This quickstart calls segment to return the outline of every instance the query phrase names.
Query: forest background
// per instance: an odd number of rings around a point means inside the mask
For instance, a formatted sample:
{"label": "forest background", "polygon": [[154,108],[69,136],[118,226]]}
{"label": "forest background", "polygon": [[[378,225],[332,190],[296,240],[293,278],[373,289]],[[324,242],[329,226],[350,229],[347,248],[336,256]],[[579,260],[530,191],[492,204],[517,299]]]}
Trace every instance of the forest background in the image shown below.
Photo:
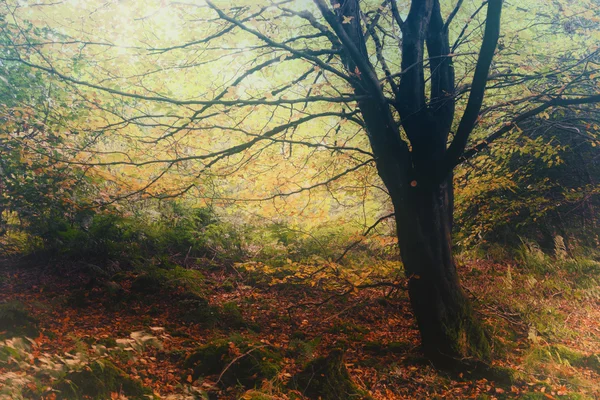
{"label": "forest background", "polygon": [[[361,98],[345,80],[362,78],[360,68],[348,71],[340,49],[330,46],[331,29],[313,1],[286,1],[262,4],[251,1],[180,2],[92,1],[33,2],[3,0],[0,43],[0,247],[12,266],[16,258],[52,270],[95,276],[93,280],[114,283],[114,274],[125,273],[130,280],[148,277],[191,289],[196,273],[209,275],[222,269],[254,279],[263,273],[268,287],[292,283],[318,291],[316,304],[370,290],[393,298],[406,287],[389,191],[379,177],[363,119],[356,107]],[[600,88],[600,7],[596,0],[504,2],[500,38],[488,73],[485,97],[469,142],[469,159],[454,170],[455,193],[453,240],[460,272],[488,306],[530,345],[535,356],[566,358],[554,343],[573,344],[582,333],[563,331],[564,313],[538,299],[563,297],[570,310],[582,301],[592,308],[598,302],[598,194],[600,127],[597,99]],[[485,31],[487,1],[440,1],[441,13],[449,22],[450,54],[456,75],[456,110],[465,112]],[[370,59],[387,93],[392,93],[401,74],[400,31],[393,23],[409,14],[410,2],[362,1],[360,18]],[[594,394],[592,386],[566,379],[562,370],[543,373],[555,378],[547,390]],[[495,292],[478,280],[479,274],[502,282],[503,291]],[[587,343],[576,363],[589,370],[592,345]],[[358,17],[340,14],[341,27],[358,22]],[[186,374],[181,384],[196,387],[198,374],[188,383]],[[425,83],[429,89],[434,72],[425,71]],[[29,382],[6,389],[24,391]],[[250,391],[260,386],[254,382],[241,386]],[[261,390],[280,396],[280,387]],[[334,1],[331,12],[344,9]],[[221,291],[223,279],[213,283]]]}

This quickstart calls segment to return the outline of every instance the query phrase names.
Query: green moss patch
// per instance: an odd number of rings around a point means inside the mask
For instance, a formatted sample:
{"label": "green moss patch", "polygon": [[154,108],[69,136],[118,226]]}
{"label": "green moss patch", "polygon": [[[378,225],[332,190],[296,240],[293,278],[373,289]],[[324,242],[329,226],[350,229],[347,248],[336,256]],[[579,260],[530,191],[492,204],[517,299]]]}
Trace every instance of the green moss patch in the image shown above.
{"label": "green moss patch", "polygon": [[58,398],[74,400],[85,399],[103,400],[111,398],[111,393],[118,393],[123,395],[132,400],[144,399],[145,400],[153,398],[152,391],[144,386],[138,381],[131,378],[123,371],[110,362],[104,360],[93,362],[79,371],[72,372],[53,386],[59,392]]}
{"label": "green moss patch", "polygon": [[186,310],[181,318],[186,322],[200,324],[209,327],[219,327],[227,329],[240,329],[248,326],[243,317],[237,304],[230,302],[225,303],[221,306],[211,305],[206,298],[190,293],[186,293],[180,297],[180,303]]}
{"label": "green moss patch", "polygon": [[131,287],[131,291],[136,293],[145,294],[155,294],[161,290],[164,286],[164,282],[158,277],[154,275],[150,274],[139,274],[132,282]]}
{"label": "green moss patch", "polygon": [[192,377],[196,379],[202,376],[222,375],[219,384],[224,387],[240,384],[246,388],[252,388],[262,381],[274,378],[279,371],[282,358],[278,352],[269,347],[249,341],[239,336],[233,336],[227,339],[218,340],[199,348],[195,352],[188,356],[184,362],[184,367],[193,370]]}
{"label": "green moss patch", "polygon": [[369,397],[360,390],[353,382],[343,362],[343,351],[338,349],[334,349],[327,356],[318,358],[308,363],[303,370],[292,378],[289,385],[292,389],[297,390],[310,399],[321,400],[358,399],[368,399]]}
{"label": "green moss patch", "polygon": [[30,315],[21,302],[14,301],[4,303],[0,303],[0,338],[5,337],[23,336],[34,337],[38,335],[38,321]]}
{"label": "green moss patch", "polygon": [[152,295],[164,290],[175,290],[178,288],[182,288],[191,293],[201,295],[204,289],[204,277],[200,271],[185,268],[178,266],[174,266],[167,269],[156,267],[148,267],[144,269],[144,272],[136,276],[133,280],[131,286],[131,291],[138,294]]}
{"label": "green moss patch", "polygon": [[561,345],[552,345],[550,346],[538,347],[533,349],[527,358],[527,362],[531,364],[541,363],[545,364],[553,362],[556,363],[563,364],[567,363],[573,367],[586,368],[593,370],[598,373],[600,373],[600,354],[585,355],[585,354]]}
{"label": "green moss patch", "polygon": [[364,349],[366,351],[377,355],[396,354],[403,354],[409,351],[413,344],[406,342],[391,342],[386,344],[378,341],[364,343]]}

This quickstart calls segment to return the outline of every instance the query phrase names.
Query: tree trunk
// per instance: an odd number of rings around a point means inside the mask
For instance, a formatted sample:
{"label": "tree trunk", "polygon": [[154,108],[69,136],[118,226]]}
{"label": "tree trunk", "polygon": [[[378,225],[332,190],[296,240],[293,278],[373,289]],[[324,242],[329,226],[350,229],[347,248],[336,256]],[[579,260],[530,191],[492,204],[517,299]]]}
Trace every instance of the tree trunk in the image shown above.
{"label": "tree trunk", "polygon": [[451,239],[453,198],[452,177],[440,185],[427,185],[414,181],[405,189],[402,196],[392,196],[396,214],[397,230],[401,254],[406,274],[409,279],[408,287],[411,304],[421,334],[423,350],[429,358],[440,365],[450,366],[467,357],[471,357],[483,360],[490,358],[490,349],[486,335],[476,319],[472,308],[460,285],[453,257]]}
{"label": "tree trunk", "polygon": [[[460,286],[452,252],[453,187],[451,175],[441,184],[430,178],[429,166],[435,165],[436,146],[431,153],[411,151],[399,140],[399,134],[388,121],[391,119],[385,106],[372,102],[360,102],[359,106],[370,133],[369,137],[376,160],[378,173],[390,193],[395,211],[400,251],[406,274],[409,279],[409,294],[413,311],[421,334],[423,349],[427,357],[442,367],[452,367],[467,356],[482,360],[490,359],[489,341],[474,315],[471,305]],[[437,145],[443,149],[444,143],[439,141]]]}
{"label": "tree trunk", "polygon": [[[393,100],[388,98],[370,58],[361,22],[364,18],[358,0],[339,0],[334,14],[323,0],[314,0],[337,36],[331,45],[344,48],[341,57],[355,94],[363,98],[358,103],[374,156],[378,172],[391,197],[395,210],[400,251],[409,281],[409,295],[421,334],[424,351],[434,361],[453,364],[464,357],[489,358],[490,349],[487,338],[474,316],[472,308],[460,286],[452,254],[451,237],[453,205],[452,178],[450,173],[463,153],[471,132],[478,119],[490,66],[498,40],[502,0],[489,0],[484,36],[466,108],[449,147],[448,138],[454,121],[455,105],[455,78],[448,36],[448,25],[453,17],[443,22],[440,0],[413,0],[405,21],[391,1],[394,18],[401,31],[402,74],[398,86],[386,65],[381,44],[374,29],[368,30],[377,49],[377,58],[394,96]],[[426,84],[424,54],[429,58],[430,82]],[[399,119],[392,113],[391,106],[398,112]],[[400,135],[400,125],[408,141]]]}

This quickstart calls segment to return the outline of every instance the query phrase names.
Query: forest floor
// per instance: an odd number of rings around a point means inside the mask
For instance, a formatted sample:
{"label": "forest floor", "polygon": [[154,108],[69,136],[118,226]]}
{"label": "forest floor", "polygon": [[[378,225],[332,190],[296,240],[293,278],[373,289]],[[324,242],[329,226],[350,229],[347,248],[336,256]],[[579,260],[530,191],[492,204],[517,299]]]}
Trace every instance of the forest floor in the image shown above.
{"label": "forest floor", "polygon": [[[0,371],[0,398],[85,398],[85,393],[67,395],[60,382],[76,383],[74,372],[83,369],[94,372],[91,363],[107,361],[150,390],[150,397],[172,399],[214,398],[219,399],[260,399],[345,398],[402,399],[451,398],[600,399],[600,293],[595,279],[582,284],[582,274],[533,274],[521,272],[516,264],[474,260],[458,266],[465,286],[493,338],[495,371],[510,372],[486,375],[451,374],[435,370],[420,354],[418,333],[402,279],[396,279],[396,286],[354,290],[325,290],[318,280],[287,282],[264,273],[240,268],[198,264],[189,269],[154,268],[152,273],[118,272],[112,275],[100,272],[94,266],[70,265],[37,266],[32,262],[3,262],[0,266],[0,318]],[[317,382],[302,383],[302,370],[338,350],[342,349],[343,361],[327,374],[343,381],[347,369],[351,382],[326,381],[325,385],[344,387],[348,397],[314,386]],[[90,397],[115,399],[142,398],[127,392],[127,383],[90,393]],[[33,340],[18,342],[9,339],[12,329]]]}

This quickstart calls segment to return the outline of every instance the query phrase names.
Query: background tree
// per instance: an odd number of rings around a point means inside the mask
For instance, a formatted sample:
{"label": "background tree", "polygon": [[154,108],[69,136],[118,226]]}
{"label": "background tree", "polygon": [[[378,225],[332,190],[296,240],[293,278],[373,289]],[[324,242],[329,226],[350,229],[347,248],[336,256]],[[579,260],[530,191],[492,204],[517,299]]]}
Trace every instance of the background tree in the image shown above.
{"label": "background tree", "polygon": [[[600,95],[594,94],[597,49],[574,51],[556,46],[568,65],[549,71],[542,68],[543,58],[527,52],[535,39],[523,40],[518,26],[502,39],[494,62],[500,31],[501,0],[470,4],[425,0],[376,2],[351,0],[328,3],[316,0],[313,5],[291,1],[260,5],[207,3],[198,7],[180,4],[163,11],[164,5],[135,4],[128,8],[102,7],[98,17],[130,18],[118,40],[100,40],[106,27],[84,31],[70,30],[68,40],[34,41],[21,31],[10,35],[13,52],[2,61],[19,63],[59,78],[77,97],[71,101],[99,112],[84,128],[105,142],[95,149],[81,149],[77,160],[58,153],[54,159],[73,165],[85,165],[105,174],[115,168],[143,167],[144,176],[129,175],[129,192],[169,198],[197,189],[200,195],[242,171],[259,168],[258,160],[273,160],[273,145],[290,158],[303,160],[310,177],[282,171],[276,186],[282,189],[247,200],[273,200],[332,186],[342,179],[359,181],[359,170],[374,164],[394,207],[400,251],[409,283],[409,293],[427,355],[443,363],[467,356],[488,357],[488,342],[459,284],[451,248],[453,208],[453,170],[457,165],[478,155],[493,142],[514,132],[523,121],[558,107],[581,107],[600,101]],[[528,9],[516,5],[509,10],[514,18],[528,14],[525,24],[529,34],[543,38],[539,20],[565,27],[565,18],[592,21],[598,17],[591,8],[567,10],[549,1],[532,3]],[[23,13],[29,17],[61,18],[50,6]],[[483,138],[468,148],[473,129],[485,119],[492,121],[481,131]],[[8,13],[18,26],[20,5],[6,3]],[[181,21],[182,28],[166,32],[166,22]],[[60,12],[81,13],[74,5],[64,5]],[[347,125],[358,127],[366,136],[351,135]],[[483,104],[486,88],[494,93],[493,101]],[[561,10],[559,17],[547,14],[543,7]],[[134,20],[145,26],[134,31]],[[286,169],[271,162],[270,169]],[[117,192],[115,199],[131,195]],[[86,16],[96,12],[91,4]],[[525,87],[529,95],[518,96]],[[164,177],[173,177],[166,186]]]}

